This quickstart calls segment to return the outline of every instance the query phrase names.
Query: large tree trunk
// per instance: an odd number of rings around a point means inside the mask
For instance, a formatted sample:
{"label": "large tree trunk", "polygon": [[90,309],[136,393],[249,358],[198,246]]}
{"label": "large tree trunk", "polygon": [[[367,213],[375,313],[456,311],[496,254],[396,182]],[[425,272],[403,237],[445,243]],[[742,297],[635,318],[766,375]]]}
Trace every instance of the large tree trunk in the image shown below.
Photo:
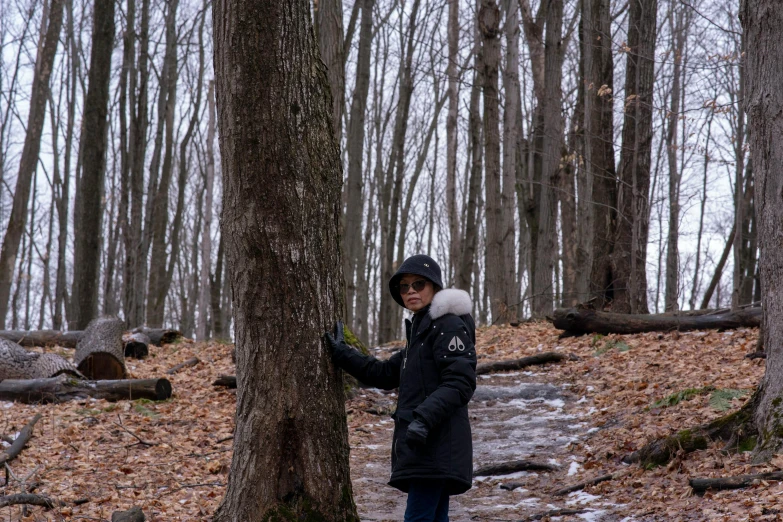
{"label": "large tree trunk", "polygon": [[546,92],[542,109],[543,124],[540,195],[538,201],[538,234],[534,262],[535,266],[532,281],[532,316],[542,317],[552,312],[554,300],[553,273],[554,265],[557,261],[556,233],[557,198],[555,192],[558,183],[563,139],[562,99],[562,68],[564,49],[562,38],[563,0],[552,0],[548,5],[546,13],[545,46],[545,64],[544,69]]}
{"label": "large tree trunk", "polygon": [[362,231],[363,209],[363,181],[364,173],[363,166],[365,131],[365,121],[368,93],[369,92],[374,0],[362,0],[358,57],[355,89],[351,104],[347,141],[348,161],[347,191],[344,234],[345,248],[344,270],[346,281],[346,322],[355,332],[360,322],[365,321],[368,310],[359,306],[357,294],[357,281],[362,278],[360,264],[360,259],[364,246]]}
{"label": "large tree trunk", "polygon": [[122,338],[123,334],[123,325],[120,319],[109,317],[101,317],[91,321],[78,342],[74,356],[74,363],[81,372],[90,379],[100,380],[123,379],[128,375],[124,360],[125,350],[125,345]]}
{"label": "large tree trunk", "polygon": [[500,151],[498,73],[500,58],[500,42],[499,37],[500,11],[494,0],[482,0],[481,8],[478,14],[483,46],[483,119],[484,154],[485,162],[485,214],[486,220],[485,283],[488,294],[493,322],[506,318],[505,287],[507,283],[502,280],[505,273],[503,250],[503,220]]}
{"label": "large tree trunk", "polygon": [[653,86],[654,82],[654,54],[656,35],[657,0],[635,0],[630,2],[628,40],[625,94],[625,111],[617,202],[618,214],[613,261],[614,291],[613,311],[629,313],[647,313],[646,253],[649,224],[648,216],[652,135]]}
{"label": "large tree trunk", "polygon": [[51,74],[58,44],[63,17],[63,0],[52,0],[50,7],[43,44],[37,56],[30,97],[28,118],[25,139],[19,164],[19,169],[10,216],[0,252],[0,330],[5,327],[14,272],[20,241],[25,229],[29,199],[33,175],[37,169],[41,140],[45,117],[47,100],[49,96]]}
{"label": "large tree trunk", "polygon": [[34,379],[54,377],[63,373],[82,378],[83,376],[72,364],[57,354],[49,353],[28,352],[19,345],[13,342],[0,338],[0,381],[7,379]]}
{"label": "large tree trunk", "polygon": [[783,448],[781,416],[783,409],[780,399],[783,395],[783,294],[783,244],[779,239],[780,224],[783,220],[783,202],[780,198],[783,188],[783,178],[779,174],[779,167],[783,162],[783,143],[779,140],[783,132],[783,94],[779,88],[783,83],[783,38],[780,28],[783,24],[783,10],[777,2],[770,0],[743,1],[740,10],[747,50],[744,64],[746,68],[745,108],[749,116],[749,145],[756,178],[755,191],[758,213],[762,293],[765,297],[762,335],[766,352],[766,372],[759,389],[759,396],[753,418],[759,435],[754,457],[756,461],[766,460]]}
{"label": "large tree trunk", "polygon": [[585,132],[584,147],[585,151],[584,166],[586,178],[586,194],[592,194],[586,218],[587,226],[586,235],[590,236],[591,250],[586,252],[591,266],[589,284],[590,297],[596,298],[601,305],[607,303],[613,295],[613,276],[611,264],[611,256],[614,245],[614,232],[617,218],[616,209],[617,178],[615,169],[613,107],[614,92],[610,5],[609,0],[583,0],[582,22],[584,39],[585,101]]}
{"label": "large tree trunk", "polygon": [[109,84],[111,73],[111,58],[114,46],[114,14],[115,2],[95,0],[93,14],[93,30],[89,76],[89,84],[85,100],[82,139],[82,171],[79,187],[79,205],[75,210],[74,276],[72,294],[74,329],[84,329],[90,321],[96,317],[98,312],[98,295],[102,232],[102,204],[105,180],[108,121]]}
{"label": "large tree trunk", "polygon": [[338,147],[333,133],[327,78],[311,28],[309,0],[267,2],[219,0],[214,5],[215,66],[223,180],[222,231],[225,236],[236,321],[237,407],[233,458],[226,495],[215,516],[216,521],[255,520],[286,518],[334,521],[357,521],[349,474],[347,430],[341,374],[334,369],[321,342],[321,333],[331,326],[343,307],[343,281],[340,255],[341,173]]}

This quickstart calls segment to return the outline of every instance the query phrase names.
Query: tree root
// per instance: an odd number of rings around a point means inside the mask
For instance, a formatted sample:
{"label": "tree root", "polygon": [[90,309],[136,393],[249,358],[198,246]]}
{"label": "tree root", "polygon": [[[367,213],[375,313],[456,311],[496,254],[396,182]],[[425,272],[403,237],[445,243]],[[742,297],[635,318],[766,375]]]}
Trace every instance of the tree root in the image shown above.
{"label": "tree root", "polygon": [[484,466],[475,469],[473,475],[478,476],[506,475],[522,471],[554,471],[559,468],[549,464],[522,460]]}
{"label": "tree root", "polygon": [[737,411],[692,429],[684,429],[673,435],[650,442],[642,448],[623,458],[624,463],[638,463],[644,467],[649,467],[663,465],[667,463],[681,450],[686,453],[707,448],[710,442],[717,440],[728,441],[723,450],[729,451],[754,449],[757,432],[753,422],[753,412],[760,396],[757,390],[753,396]]}
{"label": "tree root", "polygon": [[689,483],[694,492],[698,494],[711,489],[717,490],[734,489],[738,489],[751,486],[757,481],[778,481],[783,480],[783,471],[765,473],[749,475],[742,475],[731,477],[709,478],[693,478],[689,479]]}

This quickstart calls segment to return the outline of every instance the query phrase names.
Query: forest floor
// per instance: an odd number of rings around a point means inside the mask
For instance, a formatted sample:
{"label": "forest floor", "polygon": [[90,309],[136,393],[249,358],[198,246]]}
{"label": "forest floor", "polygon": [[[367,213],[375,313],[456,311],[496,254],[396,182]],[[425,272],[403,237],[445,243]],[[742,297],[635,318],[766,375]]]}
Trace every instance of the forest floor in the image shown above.
{"label": "forest floor", "polygon": [[[650,440],[701,424],[743,404],[764,373],[764,361],[743,358],[755,349],[757,330],[716,331],[558,339],[558,331],[543,322],[518,326],[480,328],[476,335],[480,363],[557,351],[578,356],[578,360],[529,368],[525,371],[482,376],[470,408],[473,430],[475,466],[525,459],[558,465],[557,471],[476,478],[470,492],[452,499],[451,522],[484,521],[521,521],[553,509],[569,508],[584,512],[551,520],[574,521],[754,521],[783,519],[783,482],[761,482],[751,488],[694,495],[687,482],[690,477],[718,477],[783,469],[783,457],[765,466],[751,466],[748,453],[724,455],[719,444],[688,455],[680,455],[669,465],[648,470],[621,463],[621,458]],[[139,505],[151,521],[208,520],[223,496],[231,458],[235,392],[210,385],[219,374],[234,374],[230,345],[185,341],[152,350],[152,356],[142,361],[127,361],[135,378],[161,377],[167,369],[196,355],[203,362],[171,376],[174,398],[160,403],[145,401],[110,402],[91,400],[36,406],[0,402],[0,434],[15,434],[37,413],[43,414],[27,447],[8,467],[2,494],[20,493],[35,485],[34,491],[72,504],[54,510],[0,508],[0,520],[109,520],[112,512]],[[401,521],[405,496],[385,485],[389,472],[394,395],[367,388],[346,402],[350,432],[352,477],[357,505],[362,521]],[[555,489],[618,471],[621,476],[563,497],[553,495]],[[389,355],[393,346],[375,350],[379,356]],[[512,483],[519,487],[510,491],[500,487]]]}

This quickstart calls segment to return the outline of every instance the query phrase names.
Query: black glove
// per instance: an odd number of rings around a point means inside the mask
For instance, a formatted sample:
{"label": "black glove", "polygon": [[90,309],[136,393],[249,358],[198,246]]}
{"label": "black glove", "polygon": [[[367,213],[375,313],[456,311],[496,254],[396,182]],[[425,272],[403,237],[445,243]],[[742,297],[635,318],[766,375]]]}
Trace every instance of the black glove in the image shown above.
{"label": "black glove", "polygon": [[334,328],[334,336],[331,332],[326,332],[323,337],[329,350],[333,360],[337,359],[342,352],[351,349],[344,339],[344,326],[342,321],[336,321]]}
{"label": "black glove", "polygon": [[426,444],[427,437],[430,429],[420,420],[416,418],[408,427],[406,437],[407,443],[412,446],[422,446]]}

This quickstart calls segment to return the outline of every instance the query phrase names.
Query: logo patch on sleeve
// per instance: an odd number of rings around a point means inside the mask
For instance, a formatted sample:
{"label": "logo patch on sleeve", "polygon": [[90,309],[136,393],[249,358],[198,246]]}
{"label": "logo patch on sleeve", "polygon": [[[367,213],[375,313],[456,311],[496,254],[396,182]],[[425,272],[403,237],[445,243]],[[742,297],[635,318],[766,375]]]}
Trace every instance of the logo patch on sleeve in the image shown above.
{"label": "logo patch on sleeve", "polygon": [[454,336],[452,340],[450,342],[448,348],[451,351],[457,351],[455,350],[463,351],[465,350],[465,346],[461,339],[457,336]]}

